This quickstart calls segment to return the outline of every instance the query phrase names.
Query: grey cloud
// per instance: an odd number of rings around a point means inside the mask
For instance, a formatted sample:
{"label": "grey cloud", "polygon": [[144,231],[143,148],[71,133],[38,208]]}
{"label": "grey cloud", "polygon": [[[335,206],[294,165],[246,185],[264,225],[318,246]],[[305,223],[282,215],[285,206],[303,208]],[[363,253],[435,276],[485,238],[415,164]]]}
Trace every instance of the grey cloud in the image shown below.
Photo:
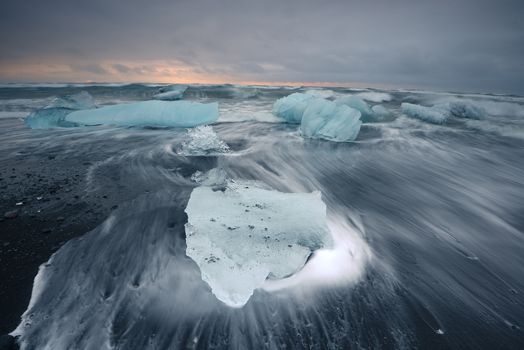
{"label": "grey cloud", "polygon": [[[524,22],[521,18],[524,8],[524,2],[517,0],[410,1],[406,0],[349,0],[345,1],[295,0],[285,1],[213,0],[154,0],[147,3],[139,0],[87,1],[54,0],[43,2],[34,0],[22,1],[4,0],[0,6],[0,43],[4,52],[0,57],[0,65],[14,57],[23,62],[38,57],[41,61],[66,60],[73,65],[95,65],[101,62],[138,62],[146,60],[171,60],[184,63],[195,73],[229,75],[234,79],[268,81],[298,81],[382,83],[390,85],[432,87],[442,89],[524,93]],[[141,74],[146,78],[155,72],[153,67],[130,67],[117,63],[110,68],[122,74]],[[93,74],[104,74],[95,68]]]}

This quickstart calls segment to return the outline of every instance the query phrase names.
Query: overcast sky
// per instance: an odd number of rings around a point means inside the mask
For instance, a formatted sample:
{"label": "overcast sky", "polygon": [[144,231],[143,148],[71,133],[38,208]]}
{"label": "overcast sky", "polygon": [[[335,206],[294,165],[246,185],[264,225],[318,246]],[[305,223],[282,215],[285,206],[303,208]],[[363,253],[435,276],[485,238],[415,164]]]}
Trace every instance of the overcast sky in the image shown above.
{"label": "overcast sky", "polygon": [[199,0],[94,0],[0,0],[0,82],[73,82],[78,81],[119,82],[123,81],[162,82],[321,82],[337,84],[348,83],[373,86],[412,87],[444,90],[524,93],[524,0],[473,0],[409,1],[405,0],[329,1],[303,0],[299,1]]}

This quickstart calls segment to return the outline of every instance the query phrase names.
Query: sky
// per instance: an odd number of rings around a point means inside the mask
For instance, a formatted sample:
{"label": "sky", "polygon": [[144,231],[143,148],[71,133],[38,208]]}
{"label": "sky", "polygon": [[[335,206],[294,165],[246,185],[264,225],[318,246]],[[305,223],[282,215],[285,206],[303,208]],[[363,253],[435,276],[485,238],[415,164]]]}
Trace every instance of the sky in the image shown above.
{"label": "sky", "polygon": [[439,1],[377,0],[358,1],[274,0],[104,0],[1,0],[0,8],[0,82],[117,82],[224,83],[313,84],[434,89],[441,90],[524,94],[524,0],[443,0]]}

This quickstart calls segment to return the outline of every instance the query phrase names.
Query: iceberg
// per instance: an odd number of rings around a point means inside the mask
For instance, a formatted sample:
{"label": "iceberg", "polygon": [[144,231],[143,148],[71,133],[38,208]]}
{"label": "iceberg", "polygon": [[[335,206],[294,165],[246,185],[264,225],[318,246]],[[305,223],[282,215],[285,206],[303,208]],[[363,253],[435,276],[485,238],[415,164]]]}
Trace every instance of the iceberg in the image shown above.
{"label": "iceberg", "polygon": [[58,127],[74,127],[76,124],[65,120],[67,115],[76,110],[89,109],[97,108],[94,100],[90,94],[84,91],[77,94],[56,98],[48,105],[31,113],[25,120],[26,124],[31,128],[36,129],[40,129]]}
{"label": "iceberg", "polygon": [[273,114],[285,120],[286,122],[299,124],[301,122],[303,113],[308,105],[309,101],[319,98],[311,94],[297,93],[293,93],[285,97],[279,99],[274,103],[273,110]]}
{"label": "iceberg", "polygon": [[304,112],[300,129],[303,136],[309,138],[319,138],[339,142],[354,141],[358,135],[362,123],[360,119],[362,112],[344,105],[338,105],[334,102],[323,99],[315,99],[309,103]]}
{"label": "iceberg", "polygon": [[160,88],[157,93],[153,97],[154,99],[161,100],[178,100],[183,98],[184,94],[188,87],[189,86],[185,85],[176,84]]}
{"label": "iceberg", "polygon": [[189,140],[183,143],[179,154],[187,156],[199,156],[228,153],[230,149],[228,145],[220,139],[211,126],[201,126],[188,130]]}
{"label": "iceberg", "polygon": [[158,101],[153,100],[124,104],[120,104],[102,107],[97,109],[74,111],[66,116],[66,121],[80,125],[96,125],[139,126],[185,127],[194,127],[200,125],[212,123],[216,121],[219,115],[218,108],[218,103],[210,103],[206,104],[186,101]]}
{"label": "iceberg", "polygon": [[330,248],[334,245],[326,221],[326,207],[321,198],[320,192],[304,193],[284,193],[266,188],[259,183],[251,181],[229,181],[221,191],[205,186],[194,188],[185,210],[188,216],[186,227],[186,253],[200,268],[202,278],[210,287],[214,295],[225,304],[232,307],[241,307],[247,303],[255,289],[262,287],[267,279],[280,279],[292,275],[303,267],[313,251],[324,247]]}
{"label": "iceberg", "polygon": [[442,109],[432,107],[428,107],[409,103],[401,103],[401,109],[403,113],[410,117],[437,124],[442,124],[448,119],[449,113]]}

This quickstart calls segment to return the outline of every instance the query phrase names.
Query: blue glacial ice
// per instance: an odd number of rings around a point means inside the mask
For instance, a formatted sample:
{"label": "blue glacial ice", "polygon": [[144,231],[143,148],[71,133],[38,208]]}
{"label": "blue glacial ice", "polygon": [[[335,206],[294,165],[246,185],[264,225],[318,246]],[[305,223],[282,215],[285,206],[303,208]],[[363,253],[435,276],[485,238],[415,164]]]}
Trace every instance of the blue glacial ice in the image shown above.
{"label": "blue glacial ice", "polygon": [[240,307],[247,303],[255,289],[262,287],[267,279],[280,279],[292,275],[303,267],[313,251],[322,248],[332,248],[333,241],[326,222],[326,207],[321,198],[320,192],[306,193],[283,193],[265,187],[259,183],[248,181],[229,181],[223,190],[215,190],[210,187],[202,186],[194,189],[185,210],[188,216],[186,227],[186,254],[199,266],[202,278],[211,288],[214,295],[228,306]]}
{"label": "blue glacial ice", "polygon": [[361,112],[345,105],[338,105],[334,102],[323,99],[315,99],[310,101],[304,112],[300,129],[303,137],[310,138],[319,138],[339,142],[354,141],[358,135],[362,123],[360,119]]}
{"label": "blue glacial ice", "polygon": [[30,127],[34,129],[61,127],[72,127],[76,124],[65,120],[66,116],[75,110],[90,109],[97,108],[94,100],[90,94],[84,91],[77,94],[55,98],[50,104],[43,108],[32,112],[25,120],[26,124]]}
{"label": "blue glacial ice", "polygon": [[469,101],[456,100],[438,104],[429,107],[408,103],[402,103],[401,108],[403,113],[410,117],[433,123],[440,124],[445,123],[450,117],[476,119],[483,119],[487,114],[485,109]]}
{"label": "blue glacial ice", "polygon": [[210,103],[206,104],[186,101],[157,101],[153,100],[124,104],[118,104],[94,109],[75,111],[66,116],[66,121],[80,125],[98,125],[135,126],[186,127],[194,127],[200,125],[213,123],[217,120],[219,115],[218,108],[218,103]]}
{"label": "blue glacial ice", "polygon": [[319,98],[311,94],[297,93],[293,93],[285,97],[279,99],[274,103],[273,110],[273,114],[285,120],[286,122],[299,124],[301,122],[303,114],[310,101],[314,99]]}
{"label": "blue glacial ice", "polygon": [[175,85],[171,85],[164,87],[160,88],[157,93],[153,97],[154,99],[161,100],[178,100],[183,98],[184,94],[188,87],[188,85],[174,84]]}

